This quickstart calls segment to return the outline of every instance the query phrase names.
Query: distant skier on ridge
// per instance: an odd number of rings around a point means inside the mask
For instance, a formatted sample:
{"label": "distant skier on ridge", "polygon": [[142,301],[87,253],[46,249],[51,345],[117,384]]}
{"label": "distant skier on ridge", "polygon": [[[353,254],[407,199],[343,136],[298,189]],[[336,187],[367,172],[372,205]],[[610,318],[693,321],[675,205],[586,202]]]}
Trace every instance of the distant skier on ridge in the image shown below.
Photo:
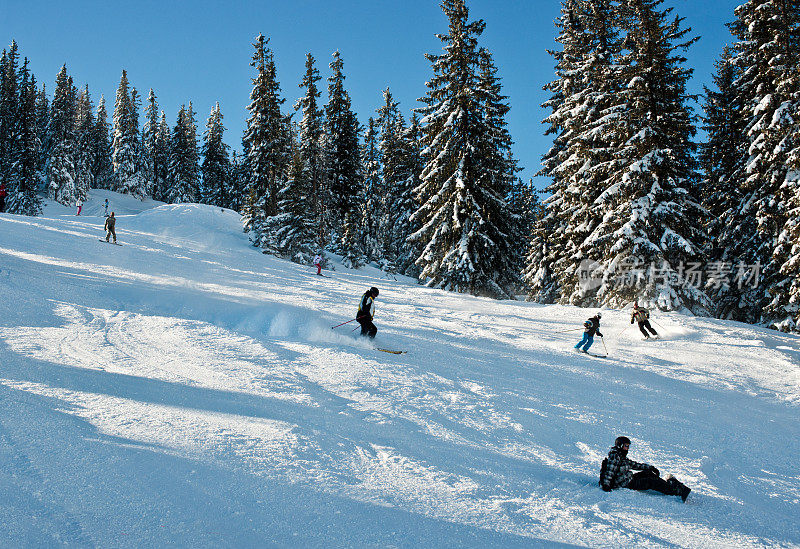
{"label": "distant skier on ridge", "polygon": [[595,334],[602,338],[603,336],[599,330],[600,326],[600,320],[602,316],[599,311],[596,315],[584,322],[584,332],[583,337],[579,343],[574,348],[579,351],[586,353],[593,343],[593,339]]}
{"label": "distant skier on ridge", "polygon": [[[631,443],[629,438],[625,436],[619,436],[601,465],[600,482],[601,488],[607,492],[617,488],[626,488],[638,491],[652,489],[667,495],[678,495],[685,502],[691,490],[676,479],[670,475],[666,480],[662,479],[657,468],[651,465],[634,461],[626,457]],[[635,474],[631,473],[631,469],[640,471]]]}
{"label": "distant skier on ridge", "polygon": [[360,301],[356,319],[361,326],[361,335],[374,339],[377,332],[377,328],[372,321],[374,316],[375,307],[374,303],[374,299],[378,297],[379,291],[377,287],[372,287],[364,293]]}
{"label": "distant skier on ridge", "polygon": [[635,321],[637,322],[640,330],[646,339],[650,339],[650,335],[647,330],[651,332],[653,336],[658,337],[658,333],[651,327],[649,320],[649,312],[646,308],[638,306],[638,303],[634,303],[631,320],[631,325]]}

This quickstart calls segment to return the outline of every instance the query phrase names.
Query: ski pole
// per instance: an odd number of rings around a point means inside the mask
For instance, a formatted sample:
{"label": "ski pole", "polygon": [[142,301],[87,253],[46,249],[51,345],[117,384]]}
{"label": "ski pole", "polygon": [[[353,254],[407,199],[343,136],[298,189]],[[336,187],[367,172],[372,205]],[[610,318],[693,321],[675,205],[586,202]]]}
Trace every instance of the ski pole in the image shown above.
{"label": "ski pole", "polygon": [[605,343],[604,344],[604,339],[602,335],[601,337],[601,341],[603,344],[606,354],[607,357],[609,355],[608,350]]}
{"label": "ski pole", "polygon": [[631,325],[627,326],[618,334],[618,337],[622,335],[622,333],[630,327],[630,326]]}
{"label": "ski pole", "polygon": [[356,320],[358,319],[353,319],[346,322],[344,322],[335,326],[332,326],[331,329],[334,329],[340,326],[347,324]]}
{"label": "ski pole", "polygon": [[667,331],[667,328],[666,328],[654,320],[652,321],[658,325],[656,326],[658,326],[664,330]]}
{"label": "ski pole", "polygon": [[581,328],[571,329],[555,332],[556,333],[564,333],[581,330],[582,330],[586,329],[582,327]]}

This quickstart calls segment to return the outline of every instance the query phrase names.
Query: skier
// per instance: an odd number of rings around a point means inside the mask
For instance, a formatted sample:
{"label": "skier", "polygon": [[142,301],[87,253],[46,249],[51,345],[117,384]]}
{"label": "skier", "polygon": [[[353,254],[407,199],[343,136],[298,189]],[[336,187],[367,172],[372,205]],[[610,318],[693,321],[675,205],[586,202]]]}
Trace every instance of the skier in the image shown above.
{"label": "skier", "polygon": [[113,235],[113,241],[115,244],[117,240],[115,230],[115,221],[116,221],[114,212],[112,211],[109,217],[106,219],[104,229],[107,232],[105,241],[108,242],[110,237]]}
{"label": "skier", "polygon": [[[626,488],[638,491],[652,489],[666,495],[678,495],[685,502],[691,490],[671,475],[665,480],[661,478],[658,469],[651,465],[634,461],[628,458],[627,454],[630,446],[630,439],[625,436],[619,436],[615,441],[614,445],[609,452],[608,457],[604,459],[601,467],[600,482],[601,488],[607,492],[617,488]],[[632,475],[631,469],[640,471]]]}
{"label": "skier", "polygon": [[78,217],[81,213],[82,207],[83,202],[79,197],[76,201],[77,212],[76,214]]}
{"label": "skier", "polygon": [[109,216],[108,212],[109,202],[107,197],[104,202],[104,217],[108,217]]}
{"label": "skier", "polygon": [[574,347],[575,349],[586,353],[593,343],[593,336],[596,334],[602,338],[604,336],[599,332],[600,320],[602,316],[599,311],[596,315],[584,322],[584,327],[585,329],[582,340]]}
{"label": "skier", "polygon": [[368,336],[373,340],[377,332],[377,327],[372,323],[375,308],[374,303],[374,299],[378,297],[379,291],[376,287],[372,287],[365,292],[360,301],[356,319],[361,326],[361,336]]}
{"label": "skier", "polygon": [[5,211],[5,204],[7,193],[6,186],[4,182],[0,184],[0,213],[6,212]]}
{"label": "skier", "polygon": [[645,339],[649,339],[650,335],[647,330],[651,332],[653,336],[658,337],[658,333],[651,327],[649,320],[649,312],[646,308],[638,306],[638,303],[634,303],[631,320],[632,325],[634,321],[638,322],[639,329],[644,335]]}
{"label": "skier", "polygon": [[321,274],[322,264],[322,258],[320,254],[316,254],[312,261],[313,265],[317,268],[317,273],[315,274],[322,276]]}

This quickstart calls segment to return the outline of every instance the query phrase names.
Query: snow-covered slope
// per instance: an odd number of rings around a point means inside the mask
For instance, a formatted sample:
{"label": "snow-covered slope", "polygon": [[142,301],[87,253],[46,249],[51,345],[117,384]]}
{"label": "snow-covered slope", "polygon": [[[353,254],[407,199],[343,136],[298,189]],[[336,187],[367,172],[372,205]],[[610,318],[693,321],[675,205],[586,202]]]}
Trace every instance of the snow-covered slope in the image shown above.
{"label": "snow-covered slope", "polygon": [[[408,280],[382,280],[378,270],[350,271],[339,266],[326,279],[301,266],[266,256],[249,246],[235,213],[206,206],[145,203],[95,190],[81,215],[51,203],[39,219],[0,214],[0,546],[252,546],[337,547],[341,546],[500,547],[570,544],[593,546],[800,546],[800,339],[742,324],[674,315],[655,316],[663,340],[643,343],[625,311],[605,311],[603,329],[610,358],[594,358],[573,352],[587,310],[476,298],[423,288]],[[678,477],[694,489],[686,505],[677,498],[622,490],[604,494],[597,486],[599,462],[620,433],[633,438],[631,456]],[[372,284],[381,288],[376,317],[378,346],[409,351],[401,356],[382,353],[350,331],[355,322],[331,331],[331,326],[352,318],[360,295]],[[118,247],[102,242],[102,199],[109,196],[117,216]]]}

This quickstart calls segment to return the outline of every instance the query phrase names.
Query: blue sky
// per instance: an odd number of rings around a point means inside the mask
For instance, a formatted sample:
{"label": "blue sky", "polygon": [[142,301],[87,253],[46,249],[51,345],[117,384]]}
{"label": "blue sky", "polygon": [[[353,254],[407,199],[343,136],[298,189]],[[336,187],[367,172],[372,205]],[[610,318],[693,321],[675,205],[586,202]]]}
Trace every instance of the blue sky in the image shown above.
{"label": "blue sky", "polygon": [[[219,100],[225,120],[227,143],[240,150],[253,72],[249,64],[254,38],[261,32],[270,39],[287,110],[297,101],[306,52],[314,54],[322,77],[327,79],[332,52],[339,49],[345,64],[346,85],[362,125],[380,105],[382,90],[389,87],[406,115],[425,92],[425,82],[432,73],[423,53],[441,51],[441,42],[433,35],[448,29],[437,0],[347,0],[336,3],[322,0],[200,1],[70,1],[0,0],[0,38],[4,46],[15,38],[40,83],[44,80],[51,92],[56,74],[64,62],[78,86],[88,84],[95,104],[103,93],[111,111],[122,68],[127,69],[130,81],[145,97],[152,86],[172,127],[180,104],[192,100],[201,132],[213,104]],[[548,97],[541,87],[553,77],[553,60],[545,51],[556,46],[554,21],[561,7],[557,0],[468,0],[471,18],[487,21],[481,43],[492,51],[511,104],[510,127],[525,180],[534,174],[551,141],[540,121],[548,114],[539,105]],[[725,24],[733,19],[733,9],[745,0],[669,0],[664,4],[672,6],[701,39],[688,53],[689,65],[696,70],[690,91],[698,93],[710,83],[713,65],[724,45],[732,40]]]}

